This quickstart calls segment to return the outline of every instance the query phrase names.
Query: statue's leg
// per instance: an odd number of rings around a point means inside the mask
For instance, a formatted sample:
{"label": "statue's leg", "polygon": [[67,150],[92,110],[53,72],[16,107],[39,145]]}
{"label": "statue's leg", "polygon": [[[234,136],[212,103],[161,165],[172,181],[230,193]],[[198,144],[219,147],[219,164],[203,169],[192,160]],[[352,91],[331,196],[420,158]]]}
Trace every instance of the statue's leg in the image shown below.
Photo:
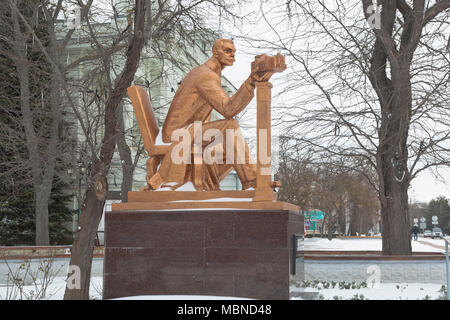
{"label": "statue's leg", "polygon": [[[180,158],[174,159],[174,157],[178,157],[180,150],[183,150],[180,145],[184,142],[183,138],[181,141],[172,143],[162,161],[159,170],[147,181],[152,189],[157,189],[163,186],[169,186],[174,190],[188,181],[192,182],[197,190],[219,190],[220,181],[224,178],[224,168],[218,169],[216,164],[209,166],[203,162],[202,154],[199,159],[195,159],[191,153],[193,149],[194,131],[195,127],[191,125],[188,130],[190,138],[189,147],[183,151],[189,153],[185,159],[187,161],[180,161]],[[215,122],[202,123],[202,138],[204,132],[209,129],[219,129],[226,128],[226,121],[219,121]],[[205,141],[203,144],[203,149],[211,142]],[[226,170],[230,171],[232,167],[228,166]],[[201,163],[194,163],[194,160],[199,161]]]}
{"label": "statue's leg", "polygon": [[[148,182],[152,189],[157,189],[163,184],[169,183],[174,186],[179,186],[190,180],[194,183],[196,174],[201,169],[202,184],[195,184],[197,190],[201,189],[206,190],[219,190],[220,181],[224,179],[233,168],[236,172],[240,180],[244,190],[256,186],[256,165],[250,154],[248,146],[239,128],[237,121],[233,119],[228,119],[202,123],[202,136],[204,139],[206,130],[214,129],[220,132],[222,139],[221,143],[205,139],[202,145],[204,154],[210,144],[214,143],[214,149],[221,149],[222,153],[222,158],[220,163],[210,163],[206,162],[202,158],[202,167],[190,170],[192,163],[192,156],[189,154],[189,163],[178,163],[172,159],[172,153],[180,150],[179,146],[182,141],[173,143],[164,157],[158,172],[151,177]],[[190,126],[188,130],[190,134],[190,144],[191,148],[194,138],[194,126]]]}
{"label": "statue's leg", "polygon": [[221,145],[223,154],[223,160],[222,171],[218,173],[220,177],[219,181],[226,177],[226,175],[230,172],[231,168],[234,168],[240,180],[244,190],[252,187],[256,187],[256,163],[253,159],[249,151],[249,148],[240,130],[238,123],[235,119],[229,119],[225,120],[221,120],[210,122],[203,124],[203,132],[209,129],[217,129],[222,133],[223,141]]}

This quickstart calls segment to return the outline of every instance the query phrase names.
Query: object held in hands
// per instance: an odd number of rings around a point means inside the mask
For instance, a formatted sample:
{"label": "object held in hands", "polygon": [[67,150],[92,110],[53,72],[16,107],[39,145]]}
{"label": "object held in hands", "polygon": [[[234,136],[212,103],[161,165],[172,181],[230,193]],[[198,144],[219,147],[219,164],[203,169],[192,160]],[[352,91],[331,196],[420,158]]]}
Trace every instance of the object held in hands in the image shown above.
{"label": "object held in hands", "polygon": [[279,72],[283,72],[286,68],[285,58],[279,53],[275,56],[268,56],[264,54],[255,57],[255,61],[251,65],[251,72],[260,75],[267,72],[273,72],[271,73]]}

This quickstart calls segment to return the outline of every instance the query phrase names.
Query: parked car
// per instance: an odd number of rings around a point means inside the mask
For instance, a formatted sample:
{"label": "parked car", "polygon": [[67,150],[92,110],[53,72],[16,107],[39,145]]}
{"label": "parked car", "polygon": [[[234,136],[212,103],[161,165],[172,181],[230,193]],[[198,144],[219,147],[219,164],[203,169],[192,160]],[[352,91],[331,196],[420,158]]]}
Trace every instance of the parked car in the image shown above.
{"label": "parked car", "polygon": [[432,231],[430,230],[425,230],[423,236],[425,237],[423,238],[432,237]]}
{"label": "parked car", "polygon": [[432,229],[432,238],[434,239],[436,237],[440,237],[438,238],[442,237],[443,234],[441,229],[437,227],[436,227]]}

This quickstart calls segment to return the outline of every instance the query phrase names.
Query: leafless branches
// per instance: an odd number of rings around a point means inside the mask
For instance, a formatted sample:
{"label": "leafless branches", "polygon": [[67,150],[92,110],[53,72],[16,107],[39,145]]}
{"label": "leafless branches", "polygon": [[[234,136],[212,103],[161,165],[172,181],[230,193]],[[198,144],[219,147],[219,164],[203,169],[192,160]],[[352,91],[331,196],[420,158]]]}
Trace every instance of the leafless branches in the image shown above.
{"label": "leafless branches", "polygon": [[[262,15],[272,36],[265,39],[256,37],[248,40],[257,42],[257,47],[280,51],[286,55],[291,70],[283,80],[287,84],[278,96],[285,102],[274,109],[282,111],[277,115],[277,122],[281,129],[295,137],[302,149],[312,153],[316,161],[333,158],[337,164],[343,162],[356,168],[371,166],[377,173],[377,179],[370,182],[377,187],[384,219],[385,233],[390,234],[387,226],[404,226],[402,238],[406,239],[408,230],[407,191],[411,180],[421,172],[430,168],[449,165],[450,151],[449,129],[450,115],[448,104],[450,100],[449,79],[450,66],[448,53],[449,1],[384,1],[308,1],[294,0],[288,2],[288,9],[285,3],[278,2],[279,15],[270,12],[276,5],[261,6]],[[384,242],[385,252],[410,252],[408,243],[404,241],[401,249],[394,243],[389,244]]]}
{"label": "leafless branches", "polygon": [[356,168],[347,166],[341,159],[323,159],[319,162],[314,157],[312,150],[299,150],[300,145],[291,137],[282,137],[280,148],[280,167],[275,177],[281,181],[283,186],[280,190],[279,195],[280,200],[296,204],[305,212],[309,211],[320,210],[325,214],[324,226],[330,235],[336,227],[339,233],[345,233],[347,220],[353,222],[357,221],[358,228],[353,226],[350,231],[365,232],[377,223],[379,213],[378,194],[370,183],[376,181],[376,172],[369,166]]}

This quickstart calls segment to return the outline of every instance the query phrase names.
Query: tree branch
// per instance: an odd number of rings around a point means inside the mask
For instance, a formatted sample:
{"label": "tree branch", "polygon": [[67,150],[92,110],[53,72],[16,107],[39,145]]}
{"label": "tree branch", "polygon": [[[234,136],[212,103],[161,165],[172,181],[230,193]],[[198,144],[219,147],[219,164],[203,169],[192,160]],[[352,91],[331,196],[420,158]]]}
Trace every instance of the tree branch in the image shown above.
{"label": "tree branch", "polygon": [[450,0],[437,0],[437,2],[425,12],[423,23],[423,27],[427,24],[432,20],[439,14],[450,7]]}

